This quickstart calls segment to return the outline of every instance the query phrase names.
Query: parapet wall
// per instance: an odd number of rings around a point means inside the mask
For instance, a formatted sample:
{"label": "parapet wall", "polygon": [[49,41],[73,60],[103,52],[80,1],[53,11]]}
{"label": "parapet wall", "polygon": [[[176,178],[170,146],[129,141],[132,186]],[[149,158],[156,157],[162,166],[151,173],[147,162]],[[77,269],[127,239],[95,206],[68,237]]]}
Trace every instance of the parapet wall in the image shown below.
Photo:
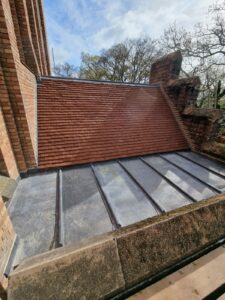
{"label": "parapet wall", "polygon": [[194,145],[196,150],[201,150],[204,144],[204,143],[215,140],[218,135],[220,126],[219,123],[223,115],[221,111],[214,109],[206,109],[196,108],[197,100],[199,92],[199,88],[201,83],[199,77],[185,78],[180,78],[180,74],[182,62],[182,54],[178,51],[165,56],[156,61],[152,66],[150,77],[150,83],[155,83],[157,82],[163,84],[165,90],[171,100],[180,114],[184,124]]}
{"label": "parapet wall", "polygon": [[225,199],[223,195],[184,207],[159,217],[152,218],[121,229],[113,233],[104,235],[81,243],[76,246],[70,246],[51,251],[26,260],[12,273],[9,279],[9,300],[54,299],[62,300],[67,299],[111,299],[114,295],[135,285],[200,250],[224,237],[225,233]]}

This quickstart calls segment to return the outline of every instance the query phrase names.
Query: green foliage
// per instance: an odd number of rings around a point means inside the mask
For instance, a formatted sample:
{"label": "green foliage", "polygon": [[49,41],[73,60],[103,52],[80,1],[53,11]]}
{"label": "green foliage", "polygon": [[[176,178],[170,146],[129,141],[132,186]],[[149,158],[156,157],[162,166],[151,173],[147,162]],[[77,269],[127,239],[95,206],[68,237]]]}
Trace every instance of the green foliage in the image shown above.
{"label": "green foliage", "polygon": [[79,73],[79,77],[82,78],[94,80],[99,80],[105,77],[106,76],[105,71],[99,64],[99,62],[100,56],[95,55],[91,55],[87,53],[82,53],[81,56],[81,60],[82,62]]}
{"label": "green foliage", "polygon": [[196,24],[193,30],[189,31],[174,24],[164,31],[164,35],[159,40],[160,47],[164,49],[164,53],[168,53],[172,51],[180,50],[184,57],[182,75],[188,77],[195,76],[199,76],[202,82],[199,98],[199,107],[219,108],[224,106],[225,94],[225,1],[217,1],[215,4],[210,6],[207,18],[207,24],[200,23]]}
{"label": "green foliage", "polygon": [[129,39],[122,43],[117,44],[113,46],[107,50],[103,50],[99,56],[94,55],[90,55],[86,53],[82,53],[81,58],[82,61],[80,69],[80,78],[89,79],[105,80],[125,82],[130,82],[145,83],[149,81],[149,78],[151,65],[155,59],[159,57],[160,52],[158,50],[156,46],[156,41],[152,40],[149,38],[142,38],[138,39]]}
{"label": "green foliage", "polygon": [[61,77],[76,77],[78,73],[78,68],[77,68],[73,65],[68,63],[68,62],[63,63],[65,64],[58,64],[54,66],[53,71],[54,75]]}

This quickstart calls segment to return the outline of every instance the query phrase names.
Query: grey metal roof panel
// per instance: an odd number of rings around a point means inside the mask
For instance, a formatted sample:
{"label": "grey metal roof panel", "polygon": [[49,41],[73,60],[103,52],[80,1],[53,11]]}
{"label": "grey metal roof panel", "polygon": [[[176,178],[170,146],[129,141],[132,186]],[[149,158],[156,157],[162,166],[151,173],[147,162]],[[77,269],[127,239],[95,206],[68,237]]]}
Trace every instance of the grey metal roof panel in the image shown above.
{"label": "grey metal roof panel", "polygon": [[118,222],[121,226],[125,226],[137,222],[146,218],[154,216],[158,214],[157,210],[154,207],[148,200],[144,194],[133,181],[129,176],[121,167],[117,162],[109,162],[107,163],[101,163],[94,166],[100,183],[111,206],[116,216]]}
{"label": "grey metal roof panel", "polygon": [[210,171],[187,159],[177,154],[173,153],[168,153],[170,154],[163,154],[162,157],[173,163],[177,166],[188,172],[197,178],[206,183],[213,188],[218,190],[218,192],[221,192],[225,190],[225,180],[219,176]]}
{"label": "grey metal roof panel", "polygon": [[18,185],[8,209],[15,231],[18,235],[19,239],[19,246],[15,260],[15,265],[26,257],[29,257],[50,250],[54,235],[55,224],[56,188],[56,172],[52,173],[34,176],[21,180]]}
{"label": "grey metal roof panel", "polygon": [[221,163],[211,159],[205,157],[197,153],[195,153],[188,151],[180,151],[176,153],[180,154],[178,155],[184,156],[184,157],[189,159],[195,163],[196,163],[216,173],[221,176],[224,176],[225,178],[225,165]]}
{"label": "grey metal roof panel", "polygon": [[64,236],[66,245],[76,242],[82,239],[107,232],[113,230],[107,211],[105,207],[90,167],[86,166],[87,167],[77,167],[73,169],[62,171],[62,188],[63,204]]}
{"label": "grey metal roof panel", "polygon": [[161,208],[165,211],[169,211],[188,204],[192,202],[188,197],[183,195],[179,191],[169,184],[166,180],[145,164],[139,159],[130,159],[128,160],[124,160],[122,163],[136,179],[149,195],[154,201],[158,203]]}
{"label": "grey metal roof panel", "polygon": [[[18,187],[8,208],[16,232],[19,238],[19,243],[14,264],[16,264],[26,257],[31,256],[47,251],[53,247],[55,241],[59,235],[59,228],[64,238],[62,245],[67,245],[103,233],[108,232],[121,226],[125,226],[176,208],[207,198],[224,191],[225,179],[214,172],[223,172],[224,165],[207,159],[207,167],[199,165],[206,162],[206,158],[197,156],[190,152],[180,152],[131,158],[72,167],[60,170],[61,176],[57,176],[57,172],[41,173],[19,181]],[[57,208],[61,202],[62,209]]]}
{"label": "grey metal roof panel", "polygon": [[166,178],[172,183],[192,198],[197,201],[211,197],[215,195],[216,195],[216,193],[205,185],[196,179],[192,177],[177,167],[165,160],[163,158],[156,155],[157,156],[148,156],[143,158],[150,166],[157,170],[160,174]]}

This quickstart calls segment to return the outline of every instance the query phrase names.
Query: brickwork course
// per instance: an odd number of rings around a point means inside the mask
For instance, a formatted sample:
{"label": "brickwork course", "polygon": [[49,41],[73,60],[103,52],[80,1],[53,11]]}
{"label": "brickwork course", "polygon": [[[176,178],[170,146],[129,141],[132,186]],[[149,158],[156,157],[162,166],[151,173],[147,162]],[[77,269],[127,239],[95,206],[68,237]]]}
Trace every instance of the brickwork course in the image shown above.
{"label": "brickwork course", "polygon": [[[12,179],[18,179],[21,172],[25,172],[30,169],[37,167],[37,93],[37,78],[42,75],[50,75],[50,67],[47,46],[47,42],[41,0],[1,0],[0,3],[0,175],[8,176]],[[3,275],[4,270],[14,241],[15,235],[6,207],[1,196],[4,191],[0,191],[0,290],[4,288],[6,284],[6,279]]]}
{"label": "brickwork course", "polygon": [[[190,138],[198,148],[203,142],[203,131],[208,133],[209,138],[217,132],[217,126],[213,127],[208,118],[190,115],[183,115],[183,111],[187,106],[196,102],[200,82],[198,78],[184,79],[178,79],[183,58],[178,51],[162,58],[153,64],[150,76],[150,85],[132,85],[108,83],[86,82],[55,79],[46,76],[50,76],[50,67],[42,4],[40,0],[31,1],[7,0],[1,0],[0,12],[1,16],[1,26],[0,37],[1,45],[0,54],[1,102],[2,138],[1,155],[1,172],[15,179],[22,173],[34,168],[48,168],[80,163],[91,162],[123,157],[184,149],[191,147]],[[181,118],[175,115],[168,102],[168,98],[180,114]],[[187,128],[185,133],[182,127],[182,119]],[[164,92],[162,93],[159,83],[163,86]]]}
{"label": "brickwork course", "polygon": [[[9,177],[16,182],[21,174],[33,169],[41,169],[56,168],[70,165],[128,157],[147,154],[173,151],[190,148],[200,150],[205,141],[211,141],[217,137],[221,113],[214,110],[206,111],[194,109],[197,99],[200,82],[199,78],[179,79],[182,60],[181,53],[177,52],[164,57],[153,64],[150,76],[150,85],[124,84],[62,79],[52,78],[43,10],[42,0],[0,0],[0,175]],[[5,286],[5,278],[2,274],[8,259],[15,238],[15,234],[2,197],[0,197],[0,289]]]}
{"label": "brickwork course", "polygon": [[150,83],[160,82],[163,86],[170,100],[174,105],[179,113],[188,134],[191,139],[195,150],[201,151],[205,143],[214,140],[218,137],[220,124],[219,123],[223,116],[222,112],[217,109],[204,109],[196,108],[199,89],[201,83],[199,77],[185,78],[180,78],[180,74],[182,62],[182,56],[179,50],[161,58],[152,65],[150,77]]}
{"label": "brickwork course", "polygon": [[0,25],[0,82],[1,126],[4,126],[4,132],[0,132],[4,138],[1,142],[1,158],[3,155],[5,164],[8,168],[8,174],[15,179],[19,174],[37,166],[37,134],[36,113],[37,99],[36,95],[37,85],[36,80],[40,75],[50,75],[50,68],[47,47],[47,43],[41,1],[0,0],[0,16],[1,20]]}

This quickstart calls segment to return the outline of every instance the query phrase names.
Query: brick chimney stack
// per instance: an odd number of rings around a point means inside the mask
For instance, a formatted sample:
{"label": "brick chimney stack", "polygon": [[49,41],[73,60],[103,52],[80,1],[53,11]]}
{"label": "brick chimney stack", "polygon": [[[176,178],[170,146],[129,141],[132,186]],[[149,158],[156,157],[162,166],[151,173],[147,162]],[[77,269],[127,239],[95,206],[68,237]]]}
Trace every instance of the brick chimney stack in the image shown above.
{"label": "brick chimney stack", "polygon": [[200,81],[199,77],[179,78],[181,69],[182,61],[182,55],[180,51],[176,51],[159,59],[152,65],[150,77],[150,83],[162,83],[168,95],[180,113],[182,113],[185,108],[190,105],[195,106],[197,99],[199,91]]}
{"label": "brick chimney stack", "polygon": [[176,51],[157,60],[151,67],[150,83],[158,83],[162,84],[164,89],[172,102],[177,109],[190,136],[194,144],[196,149],[200,150],[204,145],[207,142],[216,140],[219,133],[220,121],[223,115],[221,111],[213,109],[207,109],[197,108],[197,100],[201,83],[199,77],[191,77],[181,78],[180,74],[182,62],[182,55],[180,51]]}
{"label": "brick chimney stack", "polygon": [[159,59],[154,63],[153,64],[151,68],[150,81],[152,83],[161,83],[166,84],[168,83],[170,79],[177,79],[179,78],[182,62],[182,55],[180,51],[176,51],[176,52],[170,54],[163,57]]}

